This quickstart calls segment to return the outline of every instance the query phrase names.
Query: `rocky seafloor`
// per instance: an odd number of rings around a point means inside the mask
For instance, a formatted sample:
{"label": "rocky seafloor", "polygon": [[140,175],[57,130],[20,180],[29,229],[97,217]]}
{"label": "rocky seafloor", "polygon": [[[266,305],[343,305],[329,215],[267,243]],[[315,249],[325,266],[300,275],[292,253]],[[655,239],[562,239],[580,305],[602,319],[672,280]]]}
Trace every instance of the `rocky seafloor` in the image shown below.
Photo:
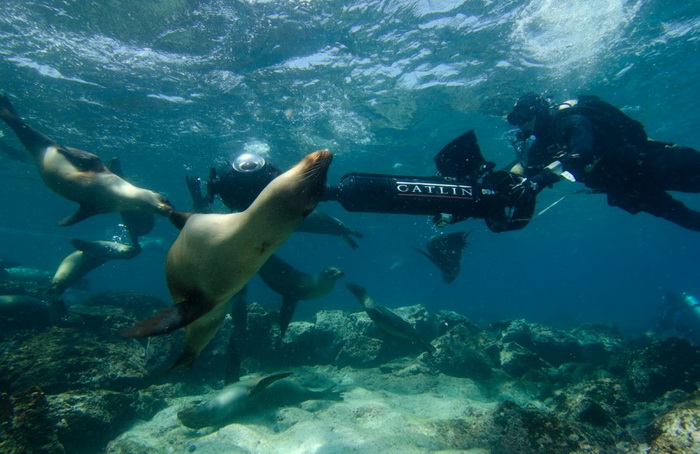
{"label": "rocky seafloor", "polygon": [[[517,319],[480,327],[456,312],[429,313],[420,305],[396,309],[437,349],[431,356],[418,345],[386,335],[362,312],[320,311],[313,321],[293,322],[283,339],[279,338],[275,314],[252,302],[249,306],[245,339],[237,338],[230,317],[191,370],[166,371],[180,353],[182,332],[145,340],[123,339],[118,331],[167,304],[135,293],[102,293],[71,309],[79,316],[64,326],[35,326],[0,317],[0,452],[7,453],[256,453],[445,452],[502,453],[700,453],[700,349],[683,339],[625,338],[612,326],[588,325],[565,331]],[[305,400],[293,404],[266,406],[218,427],[191,429],[179,423],[177,412],[207,399],[238,374],[261,375],[282,371],[292,371],[290,379],[312,389],[337,389],[343,400]],[[237,339],[238,354],[243,360],[239,369],[232,353],[232,338]]]}

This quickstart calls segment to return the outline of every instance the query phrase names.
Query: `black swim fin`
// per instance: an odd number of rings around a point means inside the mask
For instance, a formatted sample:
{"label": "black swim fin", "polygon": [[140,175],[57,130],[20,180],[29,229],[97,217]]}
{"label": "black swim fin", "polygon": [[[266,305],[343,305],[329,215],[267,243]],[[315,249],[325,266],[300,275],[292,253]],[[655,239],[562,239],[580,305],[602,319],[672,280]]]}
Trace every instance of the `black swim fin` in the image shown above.
{"label": "black swim fin", "polygon": [[184,327],[193,322],[211,310],[211,307],[190,300],[186,300],[175,305],[169,307],[158,312],[149,318],[138,322],[134,325],[121,331],[121,335],[128,338],[149,337],[169,333],[178,329]]}

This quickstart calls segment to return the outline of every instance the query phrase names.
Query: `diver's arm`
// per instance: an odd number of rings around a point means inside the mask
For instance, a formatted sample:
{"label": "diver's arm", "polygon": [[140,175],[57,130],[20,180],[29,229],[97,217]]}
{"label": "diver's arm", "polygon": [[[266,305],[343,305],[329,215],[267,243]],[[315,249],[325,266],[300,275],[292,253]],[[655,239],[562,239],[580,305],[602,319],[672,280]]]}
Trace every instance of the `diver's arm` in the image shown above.
{"label": "diver's arm", "polygon": [[202,194],[201,189],[201,183],[200,178],[188,176],[186,176],[186,184],[190,193],[192,200],[193,211],[197,213],[209,213],[209,204],[207,200]]}

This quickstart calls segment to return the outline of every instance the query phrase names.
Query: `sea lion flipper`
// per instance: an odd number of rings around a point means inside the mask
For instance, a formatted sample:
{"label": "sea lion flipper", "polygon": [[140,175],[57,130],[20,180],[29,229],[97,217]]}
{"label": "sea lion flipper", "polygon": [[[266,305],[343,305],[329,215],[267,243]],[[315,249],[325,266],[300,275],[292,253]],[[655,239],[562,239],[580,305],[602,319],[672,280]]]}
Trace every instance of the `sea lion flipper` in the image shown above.
{"label": "sea lion flipper", "polygon": [[71,215],[66,217],[59,221],[59,226],[69,226],[77,223],[85,219],[98,214],[95,210],[84,205],[80,205],[77,211]]}
{"label": "sea lion flipper", "polygon": [[351,238],[349,234],[345,235],[343,237],[353,250],[354,249],[358,249],[359,247],[359,245]]}
{"label": "sea lion flipper", "polygon": [[357,284],[351,283],[346,283],[346,286],[356,298],[362,302],[367,298],[368,298],[368,294],[365,288]]}
{"label": "sea lion flipper", "polygon": [[274,382],[292,375],[292,372],[283,372],[274,374],[261,378],[257,384],[248,392],[253,395],[263,390]]}
{"label": "sea lion flipper", "polygon": [[199,302],[186,300],[173,306],[171,306],[158,312],[149,318],[138,322],[134,325],[121,331],[121,336],[130,338],[154,336],[168,333],[174,331],[191,323],[209,311],[210,307]]}
{"label": "sea lion flipper", "polygon": [[[119,212],[123,222],[131,241],[134,246],[138,246],[139,242],[139,237],[144,236],[151,232],[155,225],[155,218],[152,212],[131,210]],[[110,171],[121,178],[124,178],[124,174],[120,160],[116,157],[112,157],[107,167]]]}
{"label": "sea lion flipper", "polygon": [[44,150],[49,146],[53,146],[57,145],[54,140],[28,126],[21,118],[16,111],[11,103],[9,97],[5,94],[0,95],[0,117],[14,132],[20,141],[30,154],[35,158]]}
{"label": "sea lion flipper", "polygon": [[284,335],[293,317],[298,301],[298,299],[293,297],[283,296],[283,300],[282,305],[280,309],[278,322],[279,324],[281,336],[285,336]]}
{"label": "sea lion flipper", "polygon": [[182,212],[173,210],[168,215],[169,219],[174,226],[180,230],[183,229],[187,221],[194,213]]}
{"label": "sea lion flipper", "polygon": [[74,166],[79,170],[84,172],[91,171],[100,172],[106,169],[99,157],[91,153],[71,147],[58,146],[57,151],[63,156]]}

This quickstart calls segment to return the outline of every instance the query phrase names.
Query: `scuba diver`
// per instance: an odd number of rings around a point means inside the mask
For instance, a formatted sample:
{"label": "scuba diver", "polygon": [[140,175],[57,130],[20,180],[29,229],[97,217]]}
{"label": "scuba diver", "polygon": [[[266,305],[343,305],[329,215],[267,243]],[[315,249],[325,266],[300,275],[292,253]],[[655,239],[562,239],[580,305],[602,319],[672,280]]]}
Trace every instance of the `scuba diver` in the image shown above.
{"label": "scuba diver", "polygon": [[668,336],[680,336],[686,338],[695,344],[700,346],[700,301],[694,296],[684,292],[682,293],[666,293],[663,298],[663,303],[655,319],[654,330],[657,335]]}
{"label": "scuba diver", "polygon": [[528,93],[518,99],[506,121],[520,129],[516,137],[516,146],[519,162],[511,171],[522,174],[528,178],[511,190],[515,199],[528,199],[564,177],[572,181],[580,181],[595,192],[607,194],[607,201],[610,206],[616,206],[632,214],[643,212],[665,219],[687,229],[700,231],[700,212],[692,210],[671,196],[667,191],[700,193],[700,153],[692,148],[650,140],[641,124],[610,104],[593,95],[579,95],[577,99],[554,105],[541,95]]}

